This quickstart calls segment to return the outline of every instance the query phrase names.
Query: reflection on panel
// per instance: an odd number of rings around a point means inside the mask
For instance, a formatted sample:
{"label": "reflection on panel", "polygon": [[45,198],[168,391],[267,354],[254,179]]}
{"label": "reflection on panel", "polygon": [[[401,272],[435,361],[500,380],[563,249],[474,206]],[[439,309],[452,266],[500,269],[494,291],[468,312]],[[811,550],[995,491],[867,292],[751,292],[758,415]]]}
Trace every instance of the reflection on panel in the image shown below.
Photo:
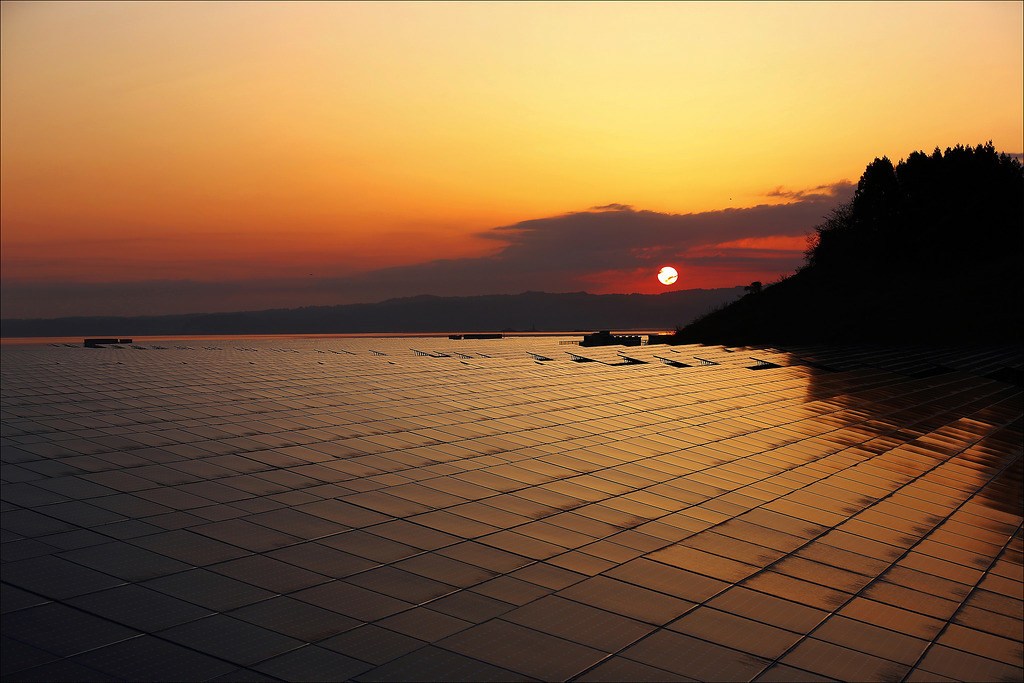
{"label": "reflection on panel", "polygon": [[422,678],[574,679],[939,678],[1021,679],[1022,589],[1021,490],[1022,392],[1001,369],[1021,366],[1015,349],[730,349],[692,346],[631,348],[625,364],[615,347],[588,349],[589,363],[575,362],[554,336],[483,340],[347,338],[199,341],[87,349],[64,346],[6,346],[3,355],[3,590],[5,679],[228,678],[415,680]]}

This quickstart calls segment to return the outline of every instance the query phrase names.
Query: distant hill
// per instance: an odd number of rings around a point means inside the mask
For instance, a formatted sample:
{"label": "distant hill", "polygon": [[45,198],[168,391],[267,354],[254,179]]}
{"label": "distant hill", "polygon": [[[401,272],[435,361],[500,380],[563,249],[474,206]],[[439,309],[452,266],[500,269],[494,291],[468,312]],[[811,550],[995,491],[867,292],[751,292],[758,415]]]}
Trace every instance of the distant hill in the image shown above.
{"label": "distant hill", "polygon": [[520,294],[461,297],[422,296],[393,299],[377,303],[242,312],[144,317],[80,317],[49,319],[5,319],[0,322],[0,335],[7,337],[52,336],[121,336],[209,334],[452,332],[519,330],[561,331],[607,329],[666,329],[686,324],[696,316],[735,299],[744,292],[742,287],[713,289],[692,289],[655,295],[524,292]]}
{"label": "distant hill", "polygon": [[809,245],[805,266],[793,276],[744,297],[689,324],[674,336],[675,343],[784,344],[819,342],[1024,342],[1024,177],[1020,161],[994,150],[991,143],[973,148],[961,146],[931,153],[915,152],[895,166],[886,158],[873,160],[860,179],[854,199],[825,217]]}

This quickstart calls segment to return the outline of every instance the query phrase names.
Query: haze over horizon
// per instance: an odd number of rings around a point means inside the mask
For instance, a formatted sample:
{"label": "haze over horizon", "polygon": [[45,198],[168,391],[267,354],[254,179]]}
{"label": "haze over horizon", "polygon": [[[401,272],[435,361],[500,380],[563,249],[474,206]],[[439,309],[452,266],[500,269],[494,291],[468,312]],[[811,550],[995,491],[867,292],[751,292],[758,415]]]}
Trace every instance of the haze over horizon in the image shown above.
{"label": "haze over horizon", "polygon": [[[0,257],[4,318],[79,315],[156,315],[379,301],[396,296],[514,293],[526,290],[650,293],[771,281],[800,266],[807,234],[834,207],[851,196],[855,180],[874,157],[902,158],[914,150],[991,141],[1000,152],[1024,151],[1024,52],[1022,3],[53,3],[11,2],[2,6],[2,179],[0,183]],[[681,277],[668,289],[653,278],[661,265],[675,265]]]}

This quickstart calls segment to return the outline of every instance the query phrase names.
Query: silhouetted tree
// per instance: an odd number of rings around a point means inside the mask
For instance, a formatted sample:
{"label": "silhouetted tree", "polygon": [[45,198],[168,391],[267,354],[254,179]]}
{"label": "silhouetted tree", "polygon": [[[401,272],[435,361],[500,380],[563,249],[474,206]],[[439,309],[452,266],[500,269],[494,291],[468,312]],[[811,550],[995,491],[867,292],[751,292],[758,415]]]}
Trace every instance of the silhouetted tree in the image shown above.
{"label": "silhouetted tree", "polygon": [[886,156],[881,159],[877,158],[866,168],[859,181],[853,200],[853,213],[864,227],[870,229],[883,222],[892,215],[900,200],[899,184],[893,164]]}
{"label": "silhouetted tree", "polygon": [[679,341],[750,343],[781,340],[881,338],[1024,338],[1024,276],[1024,174],[1019,160],[999,153],[991,142],[973,147],[965,146],[914,152],[895,165],[886,157],[874,159],[864,170],[853,199],[831,211],[808,239],[804,266],[797,274],[763,289],[761,296],[744,298],[691,324],[678,335]]}
{"label": "silhouetted tree", "polygon": [[811,267],[834,262],[842,258],[844,243],[848,238],[847,234],[853,227],[853,202],[851,200],[832,210],[822,223],[816,229],[816,233],[811,236],[805,256],[805,262]]}
{"label": "silhouetted tree", "polygon": [[745,292],[749,294],[756,294],[761,292],[762,288],[762,283],[759,281],[755,281],[744,287]]}
{"label": "silhouetted tree", "polygon": [[1006,261],[1012,255],[1024,255],[1024,225],[1021,163],[1006,155],[997,153],[991,142],[972,148],[958,145],[942,153],[937,148],[930,154],[915,152],[895,166],[885,157],[872,161],[861,177],[853,200],[831,212],[816,230],[816,235],[806,254],[807,268],[833,270],[835,275],[847,276],[851,271],[876,273],[900,271],[920,277],[949,277],[953,271],[973,270],[972,263]]}

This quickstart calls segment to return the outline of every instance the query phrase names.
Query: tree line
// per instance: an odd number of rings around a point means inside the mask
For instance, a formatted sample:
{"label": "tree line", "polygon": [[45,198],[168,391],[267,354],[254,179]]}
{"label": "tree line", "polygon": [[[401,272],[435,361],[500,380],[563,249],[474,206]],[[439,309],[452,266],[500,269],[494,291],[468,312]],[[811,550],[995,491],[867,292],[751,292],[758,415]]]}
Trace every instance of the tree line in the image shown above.
{"label": "tree line", "polygon": [[972,147],[960,145],[927,153],[918,150],[894,165],[887,157],[873,159],[860,178],[853,198],[826,215],[810,237],[803,267],[795,274],[763,289],[752,282],[743,298],[688,325],[676,335],[679,342],[743,344],[827,341],[920,342],[1024,340],[1024,196],[1024,176],[1020,160],[996,150],[990,142]]}

